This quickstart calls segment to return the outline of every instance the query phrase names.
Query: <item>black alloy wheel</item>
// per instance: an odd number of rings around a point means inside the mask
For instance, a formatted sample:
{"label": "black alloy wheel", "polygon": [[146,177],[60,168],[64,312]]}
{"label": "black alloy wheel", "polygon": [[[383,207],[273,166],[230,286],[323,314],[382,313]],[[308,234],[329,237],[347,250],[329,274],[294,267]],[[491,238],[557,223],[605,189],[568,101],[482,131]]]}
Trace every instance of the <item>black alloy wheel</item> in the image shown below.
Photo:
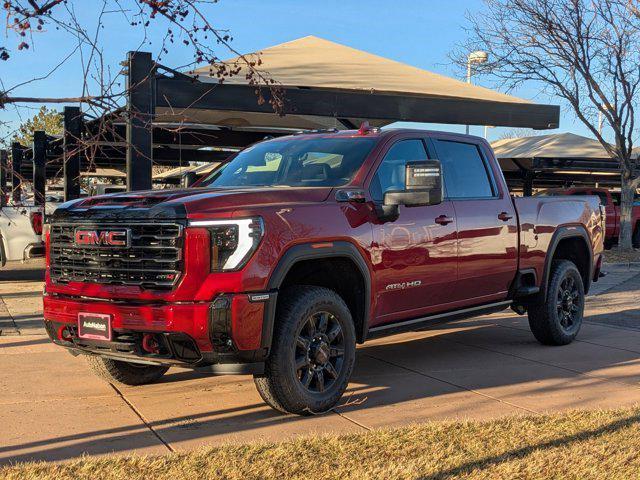
{"label": "black alloy wheel", "polygon": [[305,285],[286,287],[279,296],[271,352],[265,363],[264,374],[255,376],[254,381],[260,395],[267,404],[280,412],[304,415],[313,415],[327,412],[337,404],[347,387],[354,365],[356,349],[355,325],[349,309],[339,294],[327,288]]}
{"label": "black alloy wheel", "polygon": [[309,316],[304,324],[302,324],[297,336],[295,348],[296,375],[304,388],[311,392],[321,392],[331,388],[338,378],[343,368],[344,346],[344,339],[342,329],[336,317],[327,311],[320,311]]}
{"label": "black alloy wheel", "polygon": [[570,332],[576,325],[580,311],[580,293],[574,277],[570,276],[565,276],[562,280],[558,289],[556,307],[557,305],[557,313],[559,322],[565,331]]}
{"label": "black alloy wheel", "polygon": [[572,342],[578,334],[583,321],[585,301],[585,289],[582,276],[576,265],[569,260],[562,259],[553,261],[548,284],[544,295],[538,295],[528,306],[528,312],[529,324],[536,339],[541,343],[547,345],[566,345]]}

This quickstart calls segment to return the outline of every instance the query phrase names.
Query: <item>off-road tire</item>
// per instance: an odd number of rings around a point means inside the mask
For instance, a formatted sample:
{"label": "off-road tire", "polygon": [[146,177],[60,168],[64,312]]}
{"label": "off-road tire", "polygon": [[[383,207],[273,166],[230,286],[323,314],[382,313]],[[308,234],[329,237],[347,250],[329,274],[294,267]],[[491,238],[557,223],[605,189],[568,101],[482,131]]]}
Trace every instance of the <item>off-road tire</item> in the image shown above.
{"label": "off-road tire", "polygon": [[640,247],[640,222],[636,227],[632,237],[632,244],[633,248],[639,249]]}
{"label": "off-road tire", "polygon": [[110,383],[116,383],[124,385],[135,386],[142,385],[154,382],[161,378],[165,374],[169,368],[165,366],[145,365],[134,364],[93,355],[88,355],[87,361],[93,372],[98,376]]}
{"label": "off-road tire", "polygon": [[[545,345],[566,345],[572,342],[578,334],[583,320],[585,297],[583,281],[579,271],[573,262],[566,260],[553,261],[545,298],[541,299],[529,308],[528,313],[529,324],[533,334],[538,341]],[[570,301],[570,306],[567,306],[568,302],[563,294],[569,291],[564,287],[572,282],[575,287],[575,299]],[[572,313],[570,322],[564,315],[568,312]]]}
{"label": "off-road tire", "polygon": [[[346,389],[352,372],[355,359],[355,330],[351,313],[342,298],[330,289],[312,286],[295,286],[286,289],[280,296],[277,311],[271,352],[266,362],[264,375],[254,377],[254,382],[261,397],[270,406],[279,412],[303,415],[321,414],[328,411],[337,404]],[[342,362],[337,376],[325,391],[311,391],[304,386],[296,368],[297,340],[308,319],[328,311],[333,322],[341,328],[341,342],[343,346]]]}

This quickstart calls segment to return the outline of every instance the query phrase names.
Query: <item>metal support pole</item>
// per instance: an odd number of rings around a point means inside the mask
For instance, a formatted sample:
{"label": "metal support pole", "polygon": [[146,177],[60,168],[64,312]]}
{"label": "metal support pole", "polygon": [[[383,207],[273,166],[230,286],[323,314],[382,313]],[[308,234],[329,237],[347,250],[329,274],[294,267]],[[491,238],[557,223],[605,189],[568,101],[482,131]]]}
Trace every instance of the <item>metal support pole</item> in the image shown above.
{"label": "metal support pole", "polygon": [[126,157],[127,189],[130,191],[152,189],[152,124],[155,108],[153,89],[154,81],[154,72],[151,54],[146,52],[129,52],[127,59],[128,68],[127,83],[127,110],[126,133],[127,146]]}
{"label": "metal support pole", "polygon": [[[471,84],[471,77],[472,73],[471,68],[471,62],[468,58],[467,65],[467,70],[466,83]],[[470,127],[467,123],[465,130],[465,132],[468,136],[470,132]]]}
{"label": "metal support pole", "polygon": [[64,134],[63,151],[64,165],[63,169],[64,201],[80,198],[80,157],[78,145],[81,133],[81,124],[82,120],[79,107],[64,107]]}
{"label": "metal support pole", "polygon": [[14,205],[20,204],[21,200],[21,191],[22,187],[21,183],[21,174],[20,174],[23,156],[23,149],[21,145],[17,142],[12,142],[12,196]]}
{"label": "metal support pole", "polygon": [[530,171],[527,171],[524,177],[523,194],[524,196],[528,197],[533,195],[533,182],[535,177],[535,173]]}
{"label": "metal support pole", "polygon": [[7,184],[6,180],[7,178],[6,174],[8,167],[8,154],[7,150],[0,150],[0,207],[4,207],[7,202]]}
{"label": "metal support pole", "polygon": [[44,131],[34,131],[33,138],[33,182],[34,204],[42,206],[45,202],[45,175],[46,153],[46,135]]}
{"label": "metal support pole", "polygon": [[182,187],[187,188],[194,184],[197,179],[196,177],[196,173],[194,172],[188,172],[183,176],[182,181]]}

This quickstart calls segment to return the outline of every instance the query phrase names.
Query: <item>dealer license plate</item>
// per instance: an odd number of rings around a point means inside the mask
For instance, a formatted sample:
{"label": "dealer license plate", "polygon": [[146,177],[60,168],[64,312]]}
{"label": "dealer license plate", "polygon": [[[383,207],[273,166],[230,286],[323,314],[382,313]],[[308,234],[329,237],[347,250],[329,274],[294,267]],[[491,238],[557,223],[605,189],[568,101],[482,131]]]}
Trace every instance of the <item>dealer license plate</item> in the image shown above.
{"label": "dealer license plate", "polygon": [[111,320],[111,315],[106,314],[88,313],[80,312],[78,315],[78,336],[81,338],[90,339],[105,340],[110,341],[112,337]]}

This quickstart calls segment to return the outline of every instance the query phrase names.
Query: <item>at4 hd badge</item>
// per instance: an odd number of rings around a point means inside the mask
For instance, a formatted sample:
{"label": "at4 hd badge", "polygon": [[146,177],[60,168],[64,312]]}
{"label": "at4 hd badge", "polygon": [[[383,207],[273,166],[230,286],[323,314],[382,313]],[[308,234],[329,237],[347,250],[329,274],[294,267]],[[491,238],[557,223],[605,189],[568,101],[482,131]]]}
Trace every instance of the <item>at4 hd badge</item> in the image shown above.
{"label": "at4 hd badge", "polygon": [[403,290],[409,288],[417,287],[421,285],[422,282],[419,280],[413,280],[415,281],[402,282],[400,283],[388,284],[385,289],[388,291],[391,290]]}

